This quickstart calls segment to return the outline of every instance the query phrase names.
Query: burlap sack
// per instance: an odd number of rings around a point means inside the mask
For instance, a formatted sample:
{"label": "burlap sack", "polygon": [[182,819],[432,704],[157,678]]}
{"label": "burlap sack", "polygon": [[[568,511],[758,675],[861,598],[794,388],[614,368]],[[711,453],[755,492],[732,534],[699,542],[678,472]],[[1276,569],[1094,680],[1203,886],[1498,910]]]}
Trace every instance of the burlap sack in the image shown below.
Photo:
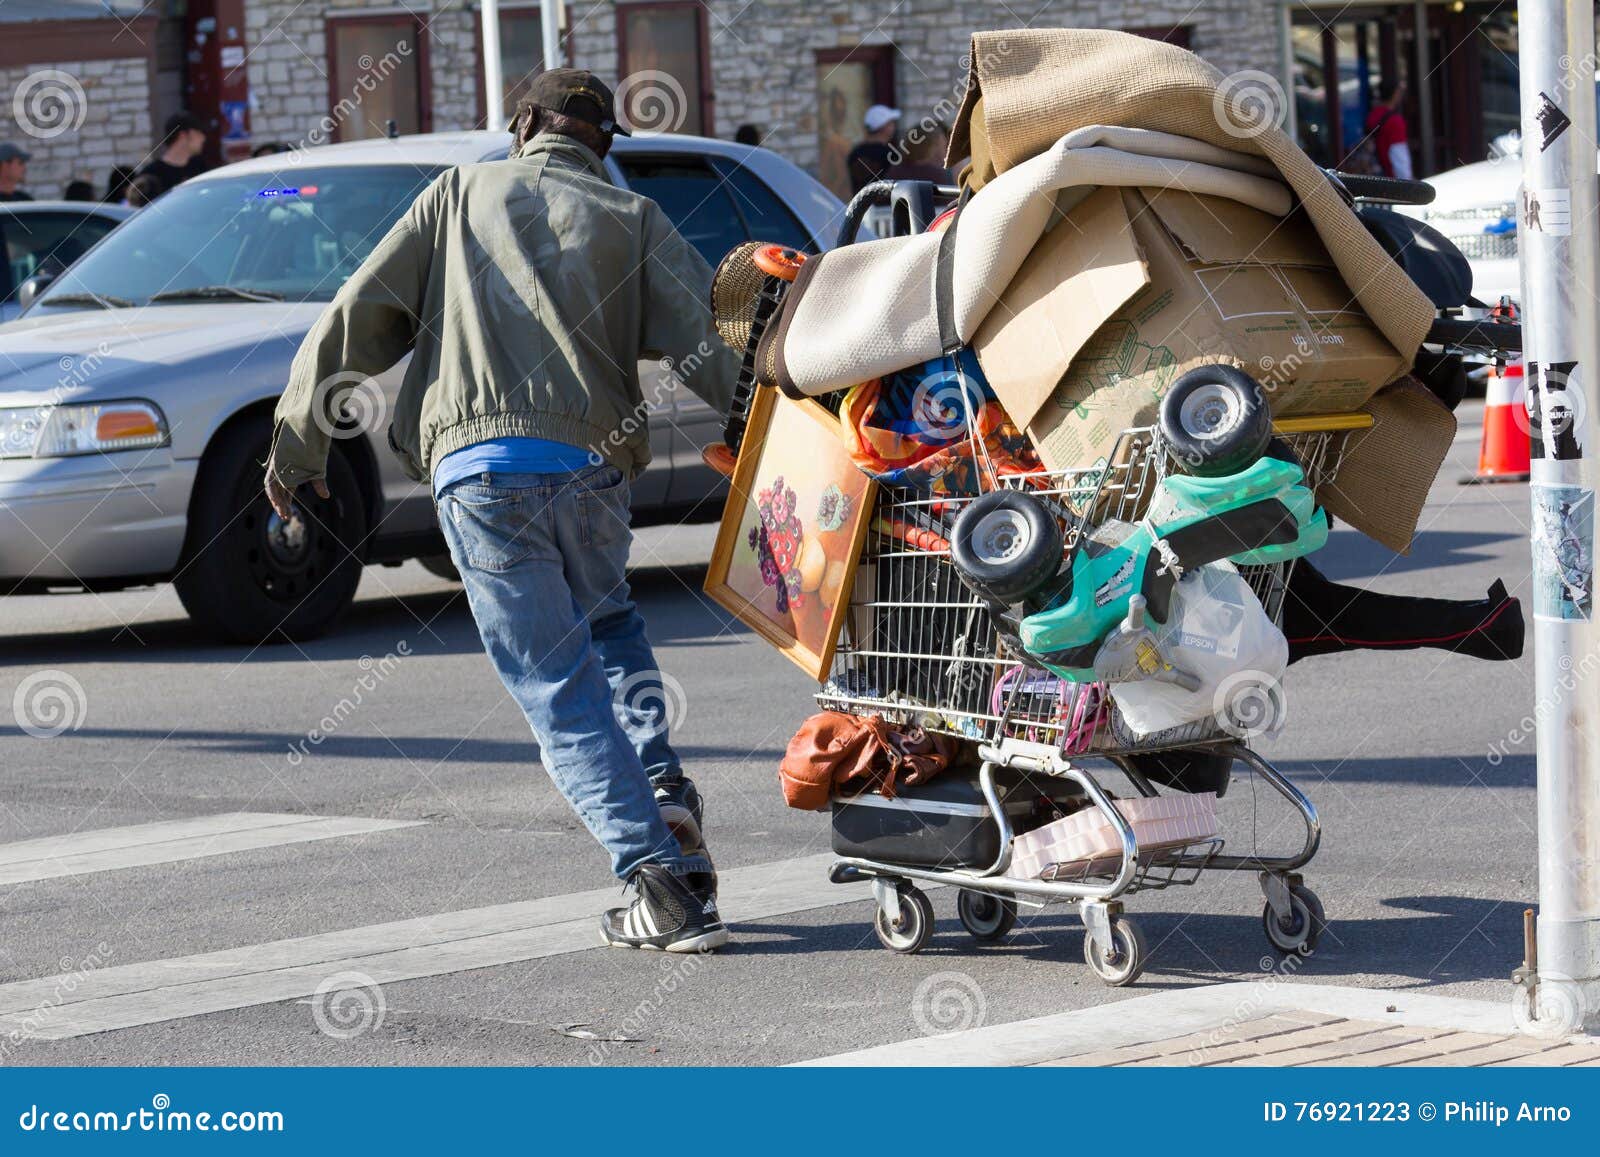
{"label": "burlap sack", "polygon": [[[1028,160],[1069,132],[1090,125],[1113,125],[1159,130],[1268,158],[1294,191],[1356,299],[1406,360],[1412,360],[1434,316],[1434,307],[1370,235],[1314,162],[1281,130],[1243,97],[1244,87],[1186,49],[1124,33],[1104,30],[1043,29],[976,33],[972,40],[968,88],[950,138],[949,158],[972,157],[974,178],[979,183]],[[974,132],[973,117],[981,117],[981,132]]]}

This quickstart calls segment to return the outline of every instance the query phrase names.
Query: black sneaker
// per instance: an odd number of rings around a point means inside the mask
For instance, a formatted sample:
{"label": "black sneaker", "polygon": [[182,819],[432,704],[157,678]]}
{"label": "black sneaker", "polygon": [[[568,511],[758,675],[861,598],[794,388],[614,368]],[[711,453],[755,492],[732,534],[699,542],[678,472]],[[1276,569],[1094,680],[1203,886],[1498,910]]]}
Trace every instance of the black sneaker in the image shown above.
{"label": "black sneaker", "polygon": [[703,829],[703,802],[693,782],[685,778],[657,785],[653,791],[663,820],[671,830],[685,856],[705,853]]}
{"label": "black sneaker", "polygon": [[629,882],[636,890],[636,897],[628,907],[609,910],[602,916],[602,938],[609,946],[650,949],[679,953],[711,951],[728,943],[730,933],[721,921],[716,906],[714,876],[708,873],[693,873],[680,877],[658,864],[645,864],[634,873]]}

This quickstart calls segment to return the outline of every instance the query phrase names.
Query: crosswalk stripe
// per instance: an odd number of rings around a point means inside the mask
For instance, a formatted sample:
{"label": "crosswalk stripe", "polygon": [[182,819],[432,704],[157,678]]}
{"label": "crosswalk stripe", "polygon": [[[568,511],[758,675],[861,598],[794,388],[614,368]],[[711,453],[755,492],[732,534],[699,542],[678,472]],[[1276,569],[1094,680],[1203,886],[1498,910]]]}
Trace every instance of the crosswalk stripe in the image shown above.
{"label": "crosswalk stripe", "polygon": [[[623,900],[614,887],[522,902],[491,906],[169,959],[113,966],[0,985],[0,1039],[61,1039],[310,996],[330,977],[354,972],[381,984],[512,963],[599,947],[598,915]],[[869,895],[860,885],[833,885],[825,876],[833,856],[821,855],[730,870],[720,874],[719,903],[736,920],[751,921],[864,899]]]}
{"label": "crosswalk stripe", "polygon": [[417,826],[421,821],[268,813],[228,813],[217,815],[50,836],[0,845],[0,886],[127,868],[174,862],[241,851]]}

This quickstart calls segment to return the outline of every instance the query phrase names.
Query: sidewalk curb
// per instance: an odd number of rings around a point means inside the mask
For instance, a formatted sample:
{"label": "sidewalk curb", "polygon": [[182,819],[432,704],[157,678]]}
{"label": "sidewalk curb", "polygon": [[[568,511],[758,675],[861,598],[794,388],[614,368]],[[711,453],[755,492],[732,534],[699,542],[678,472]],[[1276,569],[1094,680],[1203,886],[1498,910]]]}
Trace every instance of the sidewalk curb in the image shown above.
{"label": "sidewalk curb", "polygon": [[[1248,981],[1153,994],[1086,1009],[902,1042],[801,1062],[798,1067],[835,1066],[1021,1066],[1228,1027],[1281,1012],[1307,1012],[1412,1027],[1444,1028],[1500,1036],[1519,1035],[1510,1000],[1500,1003],[1431,995],[1405,990],[1378,990],[1332,985]],[[1565,1041],[1593,1043],[1597,1038],[1578,1035],[1548,1040],[1552,1047]]]}

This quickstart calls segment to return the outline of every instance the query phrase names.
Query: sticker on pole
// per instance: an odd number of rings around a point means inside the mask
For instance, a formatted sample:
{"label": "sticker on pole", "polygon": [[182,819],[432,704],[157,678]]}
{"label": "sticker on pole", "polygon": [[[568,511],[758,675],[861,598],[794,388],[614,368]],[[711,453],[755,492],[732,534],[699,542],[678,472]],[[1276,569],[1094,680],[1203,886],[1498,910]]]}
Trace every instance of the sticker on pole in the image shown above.
{"label": "sticker on pole", "polygon": [[1536,618],[1564,621],[1588,621],[1592,615],[1594,539],[1594,493],[1587,487],[1537,484],[1533,485],[1533,612]]}
{"label": "sticker on pole", "polygon": [[1574,462],[1581,458],[1588,438],[1586,400],[1579,366],[1576,361],[1546,362],[1529,361],[1526,367],[1525,404],[1528,416],[1532,458]]}
{"label": "sticker on pole", "polygon": [[1571,126],[1571,120],[1555,103],[1547,93],[1541,91],[1533,111],[1533,118],[1538,131],[1527,134],[1540,140],[1540,153],[1546,151]]}
{"label": "sticker on pole", "polygon": [[1541,233],[1553,236],[1566,236],[1571,234],[1571,189],[1534,189],[1524,188],[1521,193],[1520,224],[1525,231]]}

